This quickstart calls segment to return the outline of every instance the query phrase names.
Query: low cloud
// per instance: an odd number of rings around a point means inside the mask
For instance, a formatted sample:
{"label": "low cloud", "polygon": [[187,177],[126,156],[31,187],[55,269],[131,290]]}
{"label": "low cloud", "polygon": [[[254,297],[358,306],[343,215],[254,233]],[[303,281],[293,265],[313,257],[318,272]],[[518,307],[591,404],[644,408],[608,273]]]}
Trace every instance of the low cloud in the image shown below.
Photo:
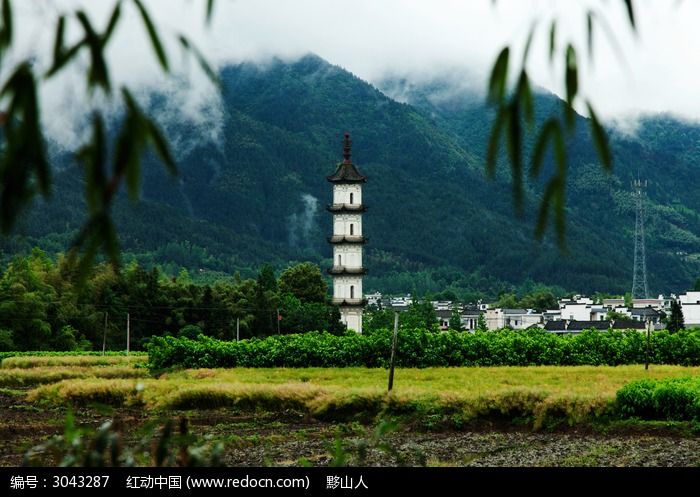
{"label": "low cloud", "polygon": [[[146,0],[169,54],[173,77],[163,77],[136,9],[129,1],[123,4],[122,24],[108,48],[108,61],[115,86],[130,85],[144,101],[151,90],[165,91],[167,98],[163,119],[191,123],[213,141],[219,138],[223,113],[217,93],[193,59],[185,56],[175,37],[185,32],[216,68],[246,60],[264,61],[276,56],[291,60],[311,51],[375,84],[397,75],[419,83],[441,73],[465,78],[457,84],[483,89],[498,50],[510,42],[521,47],[534,20],[540,20],[528,67],[536,84],[562,95],[562,79],[560,66],[551,67],[547,59],[547,19],[558,18],[560,41],[572,40],[580,48],[581,88],[605,119],[620,118],[645,112],[668,112],[695,120],[700,119],[700,99],[696,98],[700,82],[700,67],[689,62],[688,55],[700,52],[700,33],[693,24],[700,16],[700,3],[651,0],[637,5],[638,34],[631,33],[622,2],[584,1],[575,4],[542,0],[456,1],[427,2],[420,0],[360,0],[350,3],[333,0],[216,0],[212,25],[205,25],[205,2],[186,0]],[[48,68],[52,51],[56,16],[82,6],[100,30],[104,29],[114,1],[40,0],[15,3],[17,32],[14,60],[31,57],[38,69]],[[87,95],[82,73],[69,70],[42,87],[43,118],[48,135],[58,144],[70,149],[85,140],[87,117],[95,106],[111,110],[115,104],[105,97]],[[590,62],[585,55],[585,11],[592,7],[609,22],[616,41],[612,42],[601,28],[595,32],[594,59]],[[71,22],[67,38],[76,39],[80,30]],[[78,64],[82,72],[87,66],[86,59]]]}
{"label": "low cloud", "polygon": [[310,241],[313,228],[315,227],[317,222],[316,217],[318,209],[318,199],[311,194],[305,193],[301,195],[302,210],[289,216],[288,222],[289,236],[289,245],[296,248],[309,248],[313,245]]}

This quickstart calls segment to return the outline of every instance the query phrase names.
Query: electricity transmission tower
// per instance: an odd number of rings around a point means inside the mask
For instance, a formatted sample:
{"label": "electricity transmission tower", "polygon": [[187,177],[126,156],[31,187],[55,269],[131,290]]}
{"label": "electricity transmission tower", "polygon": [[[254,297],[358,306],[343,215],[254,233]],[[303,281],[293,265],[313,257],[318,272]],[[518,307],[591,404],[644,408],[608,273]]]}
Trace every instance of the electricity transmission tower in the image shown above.
{"label": "electricity transmission tower", "polygon": [[635,200],[636,208],[636,216],[634,242],[634,262],[632,292],[632,298],[648,298],[648,287],[647,282],[646,259],[644,221],[644,190],[647,186],[647,182],[637,179],[632,182],[633,195]]}

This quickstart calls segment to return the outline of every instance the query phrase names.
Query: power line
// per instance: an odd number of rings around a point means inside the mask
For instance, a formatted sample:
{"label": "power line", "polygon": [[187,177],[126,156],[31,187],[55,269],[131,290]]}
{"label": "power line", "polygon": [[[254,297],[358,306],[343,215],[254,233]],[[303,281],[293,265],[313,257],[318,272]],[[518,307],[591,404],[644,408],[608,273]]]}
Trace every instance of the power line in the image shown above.
{"label": "power line", "polygon": [[648,298],[649,294],[647,282],[646,256],[645,243],[644,218],[644,190],[647,186],[647,181],[642,181],[638,179],[632,182],[633,191],[633,195],[635,199],[635,224],[634,247],[634,261],[632,291],[632,298]]}
{"label": "power line", "polygon": [[37,301],[7,300],[0,300],[0,304],[10,303],[15,304],[40,305],[54,305],[65,304],[74,306],[89,307],[112,310],[122,310],[125,312],[142,309],[143,310],[208,310],[237,313],[239,311],[262,311],[276,313],[279,307],[266,308],[262,307],[241,307],[237,306],[233,309],[226,307],[226,303],[219,306],[179,306],[175,305],[165,306],[133,305],[115,304],[83,303],[79,303],[60,301]]}

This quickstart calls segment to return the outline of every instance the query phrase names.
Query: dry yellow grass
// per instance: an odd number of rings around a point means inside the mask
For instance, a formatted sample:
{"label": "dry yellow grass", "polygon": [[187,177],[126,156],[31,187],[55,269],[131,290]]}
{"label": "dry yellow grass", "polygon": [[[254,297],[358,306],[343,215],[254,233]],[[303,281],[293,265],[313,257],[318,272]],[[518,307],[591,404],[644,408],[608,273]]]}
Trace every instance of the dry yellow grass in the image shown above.
{"label": "dry yellow grass", "polygon": [[117,406],[137,405],[142,403],[140,397],[142,385],[137,380],[114,379],[82,379],[80,380],[64,380],[48,385],[41,386],[31,391],[26,398],[30,401],[40,401],[56,405],[67,404],[81,406],[94,403]]}
{"label": "dry yellow grass", "polygon": [[81,367],[98,366],[107,366],[143,363],[147,362],[148,356],[140,353],[127,356],[20,356],[5,358],[0,364],[0,368],[5,369],[15,369],[19,368],[24,369],[40,367],[60,367],[77,366]]}
{"label": "dry yellow grass", "polygon": [[[700,375],[700,367],[653,365],[646,372],[643,365],[612,366],[550,366],[453,368],[397,369],[395,375],[395,386],[396,390],[426,393],[455,392],[486,394],[508,390],[514,387],[544,387],[551,392],[582,394],[592,393],[609,395],[614,393],[623,385],[631,381],[646,378],[664,378]],[[326,387],[385,387],[388,374],[385,369],[344,368],[234,368],[230,369],[202,369],[188,370],[162,375],[163,379],[200,382],[270,384],[297,383],[308,383]]]}
{"label": "dry yellow grass", "polygon": [[379,369],[354,368],[336,369],[311,368],[307,369],[203,369],[182,371],[164,375],[157,379],[129,380],[103,380],[95,378],[67,380],[37,388],[30,395],[30,400],[84,405],[95,401],[116,405],[140,405],[157,409],[201,409],[227,407],[243,410],[258,410],[274,411],[293,409],[321,418],[336,419],[374,416],[382,412],[419,416],[441,416],[468,420],[485,417],[527,418],[537,427],[548,419],[565,419],[571,424],[605,414],[613,404],[617,390],[628,382],[644,378],[664,378],[700,375],[700,368],[687,368],[676,366],[652,366],[648,372],[640,365],[627,366],[448,368],[416,369],[401,369],[396,371],[394,393],[386,394],[387,371]]}
{"label": "dry yellow grass", "polygon": [[76,366],[72,367],[47,367],[15,368],[11,369],[5,368],[0,369],[0,387],[22,387],[54,383],[68,379],[91,378],[140,378],[148,376],[147,370],[136,368],[131,365],[117,365],[115,366],[85,367]]}

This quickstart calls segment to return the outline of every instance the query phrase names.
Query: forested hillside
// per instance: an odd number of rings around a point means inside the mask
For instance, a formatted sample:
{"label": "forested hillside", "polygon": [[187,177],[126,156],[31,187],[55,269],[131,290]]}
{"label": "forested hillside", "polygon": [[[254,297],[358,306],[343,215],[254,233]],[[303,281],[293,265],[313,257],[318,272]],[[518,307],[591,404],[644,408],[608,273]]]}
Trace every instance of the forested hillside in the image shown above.
{"label": "forested hillside", "polygon": [[[201,135],[200,129],[168,120],[162,104],[168,95],[152,97],[152,110],[162,120],[174,145],[181,176],[173,180],[148,164],[142,178],[142,201],[135,206],[124,196],[114,207],[126,260],[134,258],[147,266],[158,265],[169,275],[187,267],[194,279],[214,280],[237,271],[244,276],[254,276],[264,262],[281,269],[293,261],[310,261],[331,265],[325,236],[330,233],[330,216],[324,209],[330,198],[330,185],[324,180],[340,159],[342,132],[352,133],[354,162],[369,179],[365,192],[367,249],[367,291],[437,293],[448,289],[467,299],[511,289],[528,290],[540,283],[578,292],[626,292],[631,285],[633,208],[627,185],[638,173],[649,181],[648,260],[651,293],[685,290],[698,275],[700,186],[694,161],[700,149],[700,128],[665,118],[644,121],[633,137],[615,133],[612,140],[616,155],[614,175],[606,177],[596,164],[593,146],[583,130],[571,140],[567,227],[568,253],[560,253],[550,236],[540,244],[533,240],[536,185],[531,188],[524,219],[515,219],[505,165],[494,182],[484,176],[483,158],[491,117],[481,99],[441,78],[419,86],[398,78],[380,85],[384,92],[313,55],[291,63],[276,60],[263,65],[249,63],[228,67],[221,72],[223,124],[215,139]],[[3,256],[29,252],[35,244],[52,253],[64,251],[84,218],[82,174],[65,154],[55,152],[55,195],[25,214],[15,236],[2,241]],[[558,105],[554,96],[538,96],[539,108]]]}
{"label": "forested hillside", "polygon": [[[688,287],[694,274],[698,272],[698,258],[700,254],[700,219],[696,208],[700,205],[700,182],[697,177],[700,142],[700,126],[662,115],[640,118],[631,130],[609,129],[615,159],[613,173],[609,175],[602,173],[596,158],[595,149],[582,117],[578,118],[577,132],[568,142],[569,177],[567,202],[569,219],[567,241],[573,252],[578,247],[586,247],[595,258],[569,258],[570,268],[584,262],[578,269],[601,288],[629,284],[634,232],[634,203],[630,195],[630,183],[639,178],[647,181],[646,217],[647,253],[651,292],[676,291]],[[449,131],[453,138],[463,147],[474,152],[483,164],[490,127],[483,123],[490,123],[493,115],[481,93],[474,90],[464,75],[446,74],[418,83],[402,78],[388,78],[378,85],[388,95],[419,109],[438,126]],[[535,95],[536,118],[540,123],[559,108],[560,102],[554,95],[541,92]],[[534,144],[531,136],[524,141],[525,157],[530,156]],[[507,179],[507,169],[504,165],[498,173]],[[613,277],[617,283],[606,283],[605,276]],[[529,185],[531,194],[541,185]]]}

